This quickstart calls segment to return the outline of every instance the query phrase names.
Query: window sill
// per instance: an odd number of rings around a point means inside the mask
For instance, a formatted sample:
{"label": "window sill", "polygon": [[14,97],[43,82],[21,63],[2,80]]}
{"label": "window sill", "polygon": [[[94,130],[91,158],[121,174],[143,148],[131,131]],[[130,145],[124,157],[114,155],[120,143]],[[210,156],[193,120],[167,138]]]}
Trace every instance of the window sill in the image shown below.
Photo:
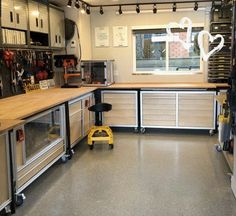
{"label": "window sill", "polygon": [[149,71],[142,71],[140,72],[133,72],[132,75],[158,75],[165,76],[180,75],[194,75],[203,74],[203,72],[199,71],[195,71],[189,72],[190,71],[183,72],[185,71],[180,72],[179,70],[178,72],[172,71],[174,72],[170,71],[169,72],[163,71],[159,72]]}

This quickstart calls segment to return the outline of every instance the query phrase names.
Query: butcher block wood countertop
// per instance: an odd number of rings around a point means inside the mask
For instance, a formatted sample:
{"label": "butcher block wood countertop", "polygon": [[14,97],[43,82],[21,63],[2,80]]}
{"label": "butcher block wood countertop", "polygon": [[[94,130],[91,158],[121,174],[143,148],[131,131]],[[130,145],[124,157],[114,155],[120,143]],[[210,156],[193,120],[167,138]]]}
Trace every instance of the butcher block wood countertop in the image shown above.
{"label": "butcher block wood countertop", "polygon": [[34,92],[15,96],[3,99],[0,100],[0,119],[23,119],[58,105],[86,94],[93,91],[97,89],[93,87],[82,87],[80,88],[56,88],[44,90],[38,90]]}
{"label": "butcher block wood countertop", "polygon": [[[44,90],[38,90],[34,92],[29,93],[15,96],[3,99],[0,99],[0,122],[2,118],[3,119],[17,120],[21,120],[38,113],[44,111],[48,109],[84,95],[93,91],[100,87],[80,87],[82,88],[55,88]],[[196,89],[215,89],[219,87],[223,88],[227,88],[229,86],[226,84],[202,83],[117,83],[107,87],[101,87],[103,89],[161,89]],[[7,123],[2,125],[8,125]]]}
{"label": "butcher block wood countertop", "polygon": [[0,134],[12,129],[15,127],[19,126],[20,125],[25,121],[23,120],[15,120],[5,119],[1,119],[0,122]]}
{"label": "butcher block wood countertop", "polygon": [[152,88],[155,89],[155,88],[160,89],[183,89],[208,89],[225,88],[229,87],[228,84],[220,83],[221,84],[215,83],[116,83],[114,84],[104,88],[109,89],[120,89],[124,88],[129,89],[143,89],[147,88],[148,89]]}

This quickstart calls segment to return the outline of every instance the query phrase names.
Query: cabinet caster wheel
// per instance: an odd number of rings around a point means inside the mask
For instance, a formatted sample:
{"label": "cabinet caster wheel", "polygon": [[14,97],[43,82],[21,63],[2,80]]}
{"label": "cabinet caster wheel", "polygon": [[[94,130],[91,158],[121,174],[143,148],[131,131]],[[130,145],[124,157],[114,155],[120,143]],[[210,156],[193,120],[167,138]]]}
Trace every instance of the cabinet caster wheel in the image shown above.
{"label": "cabinet caster wheel", "polygon": [[70,161],[71,160],[74,154],[74,150],[72,148],[71,150],[70,148],[69,153],[67,157]]}
{"label": "cabinet caster wheel", "polygon": [[89,146],[90,150],[93,150],[94,146],[94,144],[90,145]]}
{"label": "cabinet caster wheel", "polygon": [[222,149],[221,145],[217,144],[216,143],[215,148],[217,152],[221,152],[222,150]]}
{"label": "cabinet caster wheel", "polygon": [[114,148],[114,145],[113,144],[109,144],[109,148],[112,149]]}
{"label": "cabinet caster wheel", "polygon": [[140,132],[143,134],[145,133],[145,128],[141,128]]}
{"label": "cabinet caster wheel", "polygon": [[216,133],[215,132],[214,130],[210,130],[209,133],[210,136],[212,136]]}
{"label": "cabinet caster wheel", "polygon": [[22,193],[23,194],[18,194],[17,193],[15,202],[16,206],[21,206],[24,202],[24,201],[26,198],[24,194]]}
{"label": "cabinet caster wheel", "polygon": [[136,127],[135,129],[134,127],[134,133],[138,133],[139,131],[140,130]]}
{"label": "cabinet caster wheel", "polygon": [[62,163],[66,163],[68,160],[68,156],[67,155],[63,155],[61,158],[61,161]]}

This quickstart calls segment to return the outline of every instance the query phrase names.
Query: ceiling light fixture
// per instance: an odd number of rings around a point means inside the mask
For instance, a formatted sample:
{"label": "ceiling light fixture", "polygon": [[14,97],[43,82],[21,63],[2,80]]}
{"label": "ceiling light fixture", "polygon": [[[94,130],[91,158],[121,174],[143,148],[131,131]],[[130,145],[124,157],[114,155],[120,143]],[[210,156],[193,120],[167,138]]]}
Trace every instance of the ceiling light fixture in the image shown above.
{"label": "ceiling light fixture", "polygon": [[140,11],[140,7],[138,3],[136,6],[136,11],[139,15]]}
{"label": "ceiling light fixture", "polygon": [[194,7],[194,11],[197,11],[198,9],[198,4],[199,3],[195,2]]}
{"label": "ceiling light fixture", "polygon": [[103,8],[104,7],[100,6],[100,14],[103,15],[104,13]]}
{"label": "ceiling light fixture", "polygon": [[75,3],[74,7],[75,5],[75,8],[79,9],[80,7],[79,0],[76,0]]}
{"label": "ceiling light fixture", "polygon": [[72,0],[69,0],[67,4],[67,7],[71,8],[72,4]]}
{"label": "ceiling light fixture", "polygon": [[157,8],[155,3],[153,6],[153,13],[156,14],[157,12]]}
{"label": "ceiling light fixture", "polygon": [[120,15],[124,12],[122,12],[122,8],[120,4],[119,9],[119,13]]}
{"label": "ceiling light fixture", "polygon": [[86,12],[89,16],[90,12],[90,6],[87,5],[86,8]]}
{"label": "ceiling light fixture", "polygon": [[176,12],[177,7],[175,2],[174,4],[173,2],[173,9],[172,7],[173,12]]}
{"label": "ceiling light fixture", "polygon": [[79,11],[83,14],[85,14],[86,10],[85,12],[86,7],[84,3],[83,2],[81,10]]}

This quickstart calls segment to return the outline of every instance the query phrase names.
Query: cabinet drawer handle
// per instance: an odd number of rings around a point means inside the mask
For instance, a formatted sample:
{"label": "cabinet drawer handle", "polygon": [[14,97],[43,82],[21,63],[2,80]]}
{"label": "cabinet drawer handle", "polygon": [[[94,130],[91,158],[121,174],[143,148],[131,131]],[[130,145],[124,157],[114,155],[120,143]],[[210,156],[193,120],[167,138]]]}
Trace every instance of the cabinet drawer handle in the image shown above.
{"label": "cabinet drawer handle", "polygon": [[21,23],[20,22],[20,17],[19,13],[16,13],[16,16],[17,24]]}
{"label": "cabinet drawer handle", "polygon": [[55,41],[57,44],[57,35],[55,35]]}
{"label": "cabinet drawer handle", "polygon": [[14,12],[10,11],[10,22],[13,22],[13,13]]}
{"label": "cabinet drawer handle", "polygon": [[40,26],[38,25],[39,23],[38,22],[38,18],[36,18],[36,27]]}
{"label": "cabinet drawer handle", "polygon": [[41,24],[41,28],[43,28],[43,19],[41,19],[40,22]]}
{"label": "cabinet drawer handle", "polygon": [[59,34],[59,42],[61,45],[61,36]]}

